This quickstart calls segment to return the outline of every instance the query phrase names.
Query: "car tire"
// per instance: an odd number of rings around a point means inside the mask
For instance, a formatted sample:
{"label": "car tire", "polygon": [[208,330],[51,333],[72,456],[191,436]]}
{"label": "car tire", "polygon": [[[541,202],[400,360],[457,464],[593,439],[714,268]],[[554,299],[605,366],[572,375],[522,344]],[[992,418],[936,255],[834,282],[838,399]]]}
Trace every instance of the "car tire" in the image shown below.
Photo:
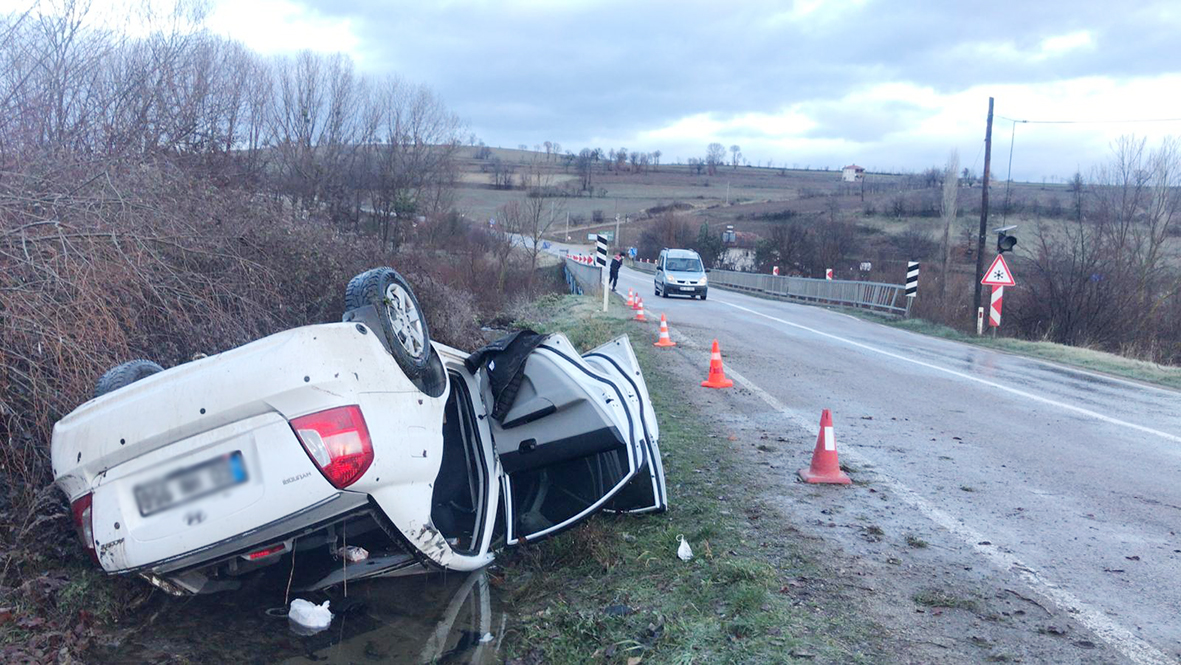
{"label": "car tire", "polygon": [[412,380],[419,378],[428,370],[431,357],[431,348],[428,324],[412,289],[403,277],[391,267],[373,269],[355,276],[346,287],[345,304],[346,311],[372,304],[377,312],[387,348],[406,376]]}
{"label": "car tire", "polygon": [[660,295],[660,291],[657,285],[654,284],[654,294],[655,296],[659,296]]}
{"label": "car tire", "polygon": [[94,397],[98,397],[126,386],[150,375],[163,371],[162,367],[153,361],[142,359],[137,359],[116,366],[110,369],[101,376],[97,382],[94,391]]}
{"label": "car tire", "polygon": [[703,302],[704,301],[707,299],[707,292],[702,292],[701,296],[700,294],[700,298]]}

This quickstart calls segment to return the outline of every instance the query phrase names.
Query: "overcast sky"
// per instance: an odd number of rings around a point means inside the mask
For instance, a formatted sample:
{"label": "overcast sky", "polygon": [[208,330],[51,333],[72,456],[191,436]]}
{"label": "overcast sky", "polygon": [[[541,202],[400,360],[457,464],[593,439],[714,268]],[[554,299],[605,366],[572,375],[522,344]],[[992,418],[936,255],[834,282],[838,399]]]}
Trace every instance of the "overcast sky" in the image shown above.
{"label": "overcast sky", "polygon": [[[1013,123],[1000,118],[1107,121],[1181,118],[1181,2],[1044,1],[904,2],[900,0],[708,1],[567,0],[560,2],[414,0],[214,0],[209,26],[269,55],[308,49],[348,52],[366,73],[392,73],[432,86],[488,145],[508,147],[555,141],[576,153],[582,146],[664,152],[663,162],[704,156],[708,143],[739,144],[750,163],[838,168],[853,161],[871,169],[919,170],[945,161],[956,148],[962,165],[981,172],[988,96],[996,97],[993,171],[1004,177]],[[1064,178],[1108,158],[1112,139],[1131,132],[1154,140],[1181,132],[1181,122],[1017,125],[1012,172],[1021,179]]]}

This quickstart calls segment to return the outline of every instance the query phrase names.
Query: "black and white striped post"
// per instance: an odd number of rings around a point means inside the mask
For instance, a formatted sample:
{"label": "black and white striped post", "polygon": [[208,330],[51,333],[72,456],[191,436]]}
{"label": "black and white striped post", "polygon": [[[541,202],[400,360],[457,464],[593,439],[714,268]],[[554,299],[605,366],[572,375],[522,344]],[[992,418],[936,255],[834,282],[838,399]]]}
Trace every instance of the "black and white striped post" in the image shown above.
{"label": "black and white striped post", "polygon": [[920,271],[920,265],[918,261],[908,261],[907,272],[905,286],[905,295],[907,299],[906,310],[906,316],[909,317],[911,307],[913,300],[917,295],[919,273]]}
{"label": "black and white striped post", "polygon": [[603,296],[603,313],[608,311],[609,272],[607,268],[608,263],[607,258],[607,250],[608,242],[606,236],[602,234],[596,234],[596,240],[595,261],[596,265],[600,267]]}

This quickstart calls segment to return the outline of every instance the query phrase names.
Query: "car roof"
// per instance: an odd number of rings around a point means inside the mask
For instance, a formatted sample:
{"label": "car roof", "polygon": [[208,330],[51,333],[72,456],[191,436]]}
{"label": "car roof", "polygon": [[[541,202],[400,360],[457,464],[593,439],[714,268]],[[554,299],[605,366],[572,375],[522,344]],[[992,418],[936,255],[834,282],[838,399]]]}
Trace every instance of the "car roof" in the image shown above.
{"label": "car roof", "polygon": [[667,249],[668,255],[669,257],[680,258],[685,258],[690,257],[695,258],[699,258],[698,254],[695,251],[686,249]]}

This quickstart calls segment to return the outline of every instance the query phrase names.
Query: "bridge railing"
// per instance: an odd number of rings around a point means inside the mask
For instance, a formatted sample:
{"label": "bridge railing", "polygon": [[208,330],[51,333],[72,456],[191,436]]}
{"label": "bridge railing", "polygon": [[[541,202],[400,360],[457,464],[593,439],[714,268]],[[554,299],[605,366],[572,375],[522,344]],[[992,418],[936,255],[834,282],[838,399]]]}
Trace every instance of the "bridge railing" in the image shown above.
{"label": "bridge railing", "polygon": [[[708,282],[711,287],[718,287],[765,294],[778,297],[809,302],[856,307],[897,314],[906,314],[908,305],[904,285],[848,280],[829,280],[721,270],[714,269],[708,275]],[[633,261],[628,264],[634,269],[651,274],[655,272],[655,263]]]}
{"label": "bridge railing", "polygon": [[601,267],[584,263],[573,258],[567,257],[564,262],[564,272],[572,293],[602,295],[601,272]]}
{"label": "bridge railing", "polygon": [[905,315],[907,309],[904,285],[848,280],[831,280],[718,270],[709,272],[709,285],[768,294],[774,296],[811,302],[857,307]]}

